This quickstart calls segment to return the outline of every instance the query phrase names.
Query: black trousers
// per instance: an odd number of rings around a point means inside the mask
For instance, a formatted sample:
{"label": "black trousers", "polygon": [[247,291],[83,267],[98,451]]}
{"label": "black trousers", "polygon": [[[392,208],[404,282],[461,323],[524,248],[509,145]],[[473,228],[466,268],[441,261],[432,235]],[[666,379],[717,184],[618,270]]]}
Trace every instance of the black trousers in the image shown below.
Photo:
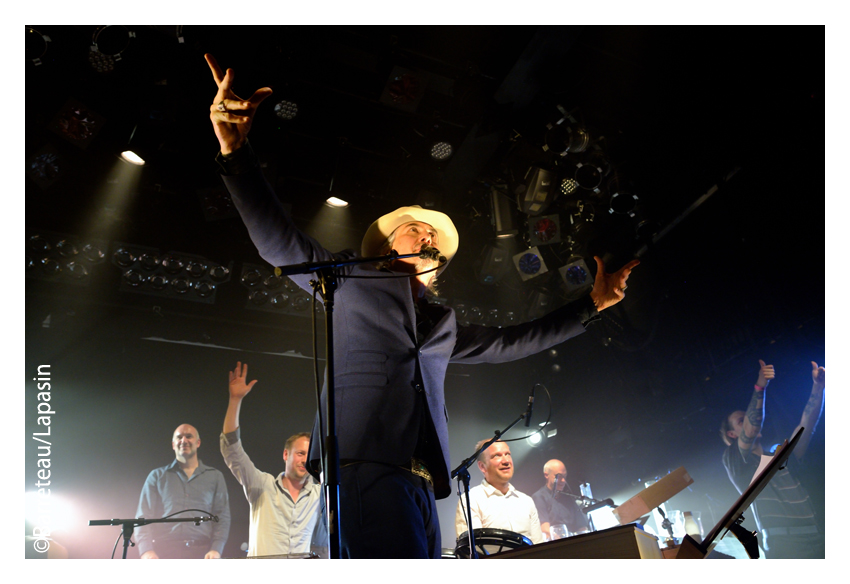
{"label": "black trousers", "polygon": [[346,558],[441,558],[441,540],[439,522],[433,490],[425,479],[396,466],[377,463],[363,462],[342,467],[340,474],[340,517],[341,557]]}

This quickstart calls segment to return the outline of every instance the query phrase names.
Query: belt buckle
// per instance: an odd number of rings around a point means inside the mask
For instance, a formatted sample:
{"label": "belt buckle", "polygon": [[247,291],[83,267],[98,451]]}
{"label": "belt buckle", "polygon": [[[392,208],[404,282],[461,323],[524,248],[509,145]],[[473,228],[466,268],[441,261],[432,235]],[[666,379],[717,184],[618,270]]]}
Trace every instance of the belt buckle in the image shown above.
{"label": "belt buckle", "polygon": [[415,475],[419,476],[425,479],[433,486],[433,480],[431,475],[424,463],[420,460],[415,458],[411,458],[410,465],[410,472]]}

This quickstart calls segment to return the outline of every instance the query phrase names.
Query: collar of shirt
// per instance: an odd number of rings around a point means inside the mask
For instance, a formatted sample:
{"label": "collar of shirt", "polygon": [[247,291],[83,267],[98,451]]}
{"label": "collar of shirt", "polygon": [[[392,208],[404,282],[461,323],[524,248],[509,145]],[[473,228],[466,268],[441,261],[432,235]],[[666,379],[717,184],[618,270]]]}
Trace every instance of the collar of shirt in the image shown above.
{"label": "collar of shirt", "polygon": [[518,497],[517,492],[515,488],[509,483],[507,492],[503,494],[501,491],[489,483],[488,483],[486,479],[483,479],[481,485],[484,491],[488,497],[493,496]]}
{"label": "collar of shirt", "polygon": [[[188,477],[190,481],[193,477],[197,476],[210,469],[210,467],[204,465],[200,459],[198,459],[198,466],[193,472],[192,477]],[[177,459],[174,459],[170,465],[168,466],[167,471],[177,472],[182,470]],[[186,474],[184,470],[184,475]]]}

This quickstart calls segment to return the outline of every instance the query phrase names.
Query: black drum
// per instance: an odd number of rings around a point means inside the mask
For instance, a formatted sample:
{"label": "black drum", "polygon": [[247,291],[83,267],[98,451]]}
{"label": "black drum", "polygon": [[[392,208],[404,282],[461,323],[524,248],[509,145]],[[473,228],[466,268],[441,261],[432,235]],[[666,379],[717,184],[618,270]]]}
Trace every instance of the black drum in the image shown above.
{"label": "black drum", "polygon": [[[506,530],[487,528],[473,529],[475,544],[479,557],[491,555],[507,550],[525,546],[534,545],[530,539],[517,533]],[[470,558],[468,532],[464,532],[457,539],[457,546],[455,550],[456,557],[466,559]]]}

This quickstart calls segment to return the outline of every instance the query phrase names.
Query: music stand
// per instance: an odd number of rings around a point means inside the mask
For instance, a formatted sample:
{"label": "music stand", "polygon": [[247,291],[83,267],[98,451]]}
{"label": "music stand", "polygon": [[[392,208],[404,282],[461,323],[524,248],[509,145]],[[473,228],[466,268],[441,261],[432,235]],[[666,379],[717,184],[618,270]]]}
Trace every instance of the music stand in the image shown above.
{"label": "music stand", "polygon": [[723,517],[707,535],[702,542],[698,542],[689,535],[684,537],[676,559],[701,559],[706,557],[714,547],[714,542],[721,534],[730,531],[736,536],[744,547],[751,559],[755,559],[759,557],[758,545],[755,532],[748,531],[740,525],[743,520],[743,513],[758,496],[777,472],[782,469],[800,438],[804,430],[801,426],[790,441],[786,440],[780,447],[778,452],[732,506]]}

